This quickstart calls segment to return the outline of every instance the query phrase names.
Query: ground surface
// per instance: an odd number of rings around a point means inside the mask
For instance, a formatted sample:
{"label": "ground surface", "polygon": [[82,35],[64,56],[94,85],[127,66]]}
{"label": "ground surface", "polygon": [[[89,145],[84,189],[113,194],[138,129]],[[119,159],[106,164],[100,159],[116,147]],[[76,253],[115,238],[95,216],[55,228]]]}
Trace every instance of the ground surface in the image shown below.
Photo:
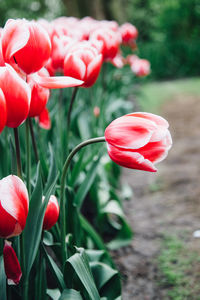
{"label": "ground surface", "polygon": [[[124,169],[122,182],[128,182],[133,190],[134,194],[131,200],[125,202],[124,207],[129,223],[134,230],[135,236],[130,246],[121,249],[114,254],[117,263],[121,271],[123,279],[123,300],[151,300],[174,299],[180,300],[187,299],[199,300],[200,289],[196,288],[196,282],[199,283],[200,265],[199,259],[200,253],[200,239],[193,238],[193,232],[200,228],[200,115],[200,97],[187,94],[177,94],[174,98],[162,105],[160,113],[163,116],[169,121],[174,144],[167,159],[158,165],[158,170],[157,174],[153,174],[139,171]],[[189,253],[193,251],[196,253],[197,259],[192,259],[186,270],[187,275],[191,282],[190,287],[192,292],[188,291],[190,296],[169,298],[169,293],[173,286],[160,284],[163,275],[160,269],[158,258],[162,251],[162,245],[163,241],[166,236],[176,236],[182,240],[185,246],[184,252]]]}

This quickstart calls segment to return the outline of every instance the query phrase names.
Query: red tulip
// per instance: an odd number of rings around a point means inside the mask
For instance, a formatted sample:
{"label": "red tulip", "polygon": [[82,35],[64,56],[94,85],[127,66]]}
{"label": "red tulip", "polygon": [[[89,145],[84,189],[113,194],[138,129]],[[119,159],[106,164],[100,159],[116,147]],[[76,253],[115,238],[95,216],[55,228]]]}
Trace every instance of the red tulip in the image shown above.
{"label": "red tulip", "polygon": [[120,32],[122,37],[122,41],[124,45],[125,44],[131,45],[136,40],[138,36],[138,32],[137,28],[133,25],[129,23],[124,23],[120,28]]}
{"label": "red tulip", "polygon": [[29,111],[30,102],[31,94],[31,90],[27,83],[21,78],[11,66],[8,65],[4,67],[0,67],[0,88],[4,95],[6,101],[7,111],[7,119],[6,126],[14,128],[19,126],[23,122],[25,121],[28,115]]}
{"label": "red tulip", "polygon": [[50,228],[54,226],[58,219],[59,215],[59,210],[60,210],[57,199],[54,195],[51,195],[51,196],[48,203],[44,218],[43,225],[43,230],[49,230]]}
{"label": "red tulip", "polygon": [[49,36],[45,29],[40,25],[34,21],[28,21],[24,19],[19,19],[15,20],[8,20],[3,30],[2,35],[2,51],[5,62],[9,63],[15,68],[19,68],[27,74],[33,73],[38,71],[45,65],[49,58],[51,53],[51,44]]}
{"label": "red tulip", "polygon": [[22,276],[21,268],[17,257],[15,252],[11,245],[11,242],[7,241],[5,241],[5,243],[3,251],[4,267],[8,282],[8,285],[15,285],[19,284],[20,280]]}
{"label": "red tulip", "polygon": [[[35,117],[40,115],[44,109],[48,101],[50,94],[49,89],[45,88],[44,88],[35,82],[32,77],[33,77],[33,75],[29,75],[27,78],[27,81],[30,86],[32,91],[31,94],[31,100],[29,113],[29,117]],[[47,70],[43,68],[38,73],[40,76],[49,77],[49,74]]]}
{"label": "red tulip", "polygon": [[121,41],[120,35],[116,32],[105,27],[104,27],[94,31],[91,35],[90,39],[96,39],[103,42],[103,50],[102,48],[103,59],[106,60],[114,58],[117,54],[119,50],[119,48]]}
{"label": "red tulip", "polygon": [[157,170],[154,165],[155,164],[163,160],[167,155],[169,149],[171,148],[172,142],[170,133],[168,129],[168,122],[160,116],[148,113],[132,113],[119,118],[113,121],[105,130],[105,138],[107,142],[108,149],[108,153],[111,159],[118,164],[124,167],[152,172],[156,172]]}
{"label": "red tulip", "polygon": [[39,126],[44,129],[49,130],[51,127],[51,120],[49,115],[48,108],[47,110],[46,106],[40,114],[38,119],[39,123]]}
{"label": "red tulip", "polygon": [[134,61],[131,65],[131,69],[135,75],[139,77],[143,77],[149,75],[150,71],[150,64],[148,60],[144,59],[138,59]]}
{"label": "red tulip", "polygon": [[23,230],[25,226],[28,213],[29,202],[28,193],[25,185],[22,180],[18,177],[14,175],[10,175],[0,180],[0,237],[5,238],[16,236],[20,234]]}
{"label": "red tulip", "polygon": [[7,113],[6,102],[5,97],[2,90],[0,88],[0,134],[4,128],[6,124],[7,117]]}
{"label": "red tulip", "polygon": [[98,50],[93,46],[92,46],[90,42],[80,42],[82,43],[78,43],[73,46],[69,48],[68,53],[64,61],[64,72],[65,76],[70,76],[84,81],[83,85],[82,86],[87,88],[92,86],[94,84],[98,77],[101,68],[102,62],[102,55],[98,53]]}

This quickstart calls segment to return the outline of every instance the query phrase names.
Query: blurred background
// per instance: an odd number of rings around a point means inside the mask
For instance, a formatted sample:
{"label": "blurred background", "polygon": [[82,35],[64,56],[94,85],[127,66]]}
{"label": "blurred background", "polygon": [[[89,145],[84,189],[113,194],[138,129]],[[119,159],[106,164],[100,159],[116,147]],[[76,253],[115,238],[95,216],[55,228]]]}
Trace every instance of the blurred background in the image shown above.
{"label": "blurred background", "polygon": [[199,51],[200,47],[200,0],[102,0],[40,0],[36,1],[18,0],[0,0],[0,18],[2,27],[8,18],[19,18],[24,17],[30,19],[46,18],[49,20],[63,15],[80,17],[89,16],[99,19],[117,20],[120,24],[127,21],[132,23],[139,29],[138,50],[139,56],[150,60],[152,68],[152,72],[149,78],[159,80],[179,78],[200,75],[200,69]]}

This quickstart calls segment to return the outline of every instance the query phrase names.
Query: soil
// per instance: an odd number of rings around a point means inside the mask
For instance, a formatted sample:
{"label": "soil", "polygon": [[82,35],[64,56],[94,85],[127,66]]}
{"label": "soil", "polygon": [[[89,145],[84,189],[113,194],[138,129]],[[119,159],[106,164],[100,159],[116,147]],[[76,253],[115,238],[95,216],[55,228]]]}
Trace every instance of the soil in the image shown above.
{"label": "soil", "polygon": [[[132,188],[134,193],[132,199],[124,202],[124,209],[129,223],[134,231],[134,238],[130,246],[124,247],[114,253],[115,260],[120,270],[123,280],[123,300],[155,300],[170,299],[166,296],[170,287],[164,287],[158,284],[161,275],[157,263],[157,259],[160,253],[163,239],[165,235],[176,235],[183,238],[190,247],[200,252],[200,240],[193,237],[193,232],[200,228],[200,119],[199,115],[200,109],[200,98],[183,95],[179,96],[165,103],[162,108],[160,114],[168,120],[173,139],[173,146],[169,153],[168,157],[158,165],[158,170],[157,174],[124,169],[122,179],[122,183],[128,183]],[[199,267],[196,272],[199,274]]]}

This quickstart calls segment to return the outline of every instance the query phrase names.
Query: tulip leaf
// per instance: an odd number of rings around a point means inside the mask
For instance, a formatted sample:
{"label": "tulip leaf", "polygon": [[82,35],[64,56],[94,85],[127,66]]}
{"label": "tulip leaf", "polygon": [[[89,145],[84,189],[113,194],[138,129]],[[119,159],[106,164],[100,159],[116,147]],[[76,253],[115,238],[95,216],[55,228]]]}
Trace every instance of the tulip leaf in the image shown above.
{"label": "tulip leaf", "polygon": [[50,143],[49,144],[50,160],[50,168],[48,176],[46,185],[44,191],[44,195],[49,188],[53,182],[55,178],[57,172],[56,170],[56,166],[55,155],[54,155],[52,147]]}
{"label": "tulip leaf", "polygon": [[95,179],[97,172],[99,161],[99,157],[98,159],[94,159],[92,164],[89,170],[88,171],[86,176],[84,180],[78,190],[74,199],[74,203],[77,204],[78,207],[81,208],[83,201],[89,190]]}
{"label": "tulip leaf", "polygon": [[53,300],[59,300],[61,294],[59,289],[47,289],[47,295]]}
{"label": "tulip leaf", "polygon": [[0,300],[4,300],[7,299],[6,284],[6,277],[4,269],[4,265],[3,256],[4,255],[0,256]]}
{"label": "tulip leaf", "polygon": [[44,216],[46,208],[49,198],[52,193],[55,186],[57,180],[57,176],[55,177],[53,182],[46,193],[44,201],[42,202],[43,191],[42,187],[42,183],[40,173],[40,165],[38,165],[37,172],[37,178],[35,187],[31,197],[29,212],[26,225],[24,232],[25,250],[25,266],[26,264],[25,273],[27,277],[29,274],[37,254],[41,238],[43,221]]}
{"label": "tulip leaf", "polygon": [[66,286],[64,280],[63,275],[59,268],[52,258],[51,257],[47,252],[44,245],[41,242],[41,249],[43,253],[47,263],[49,267],[51,272],[56,280],[60,290],[62,290],[66,288]]}
{"label": "tulip leaf", "polygon": [[72,268],[79,279],[88,295],[89,295],[89,299],[94,300],[100,300],[100,297],[94,281],[94,280],[89,264],[87,256],[83,248],[76,248],[78,252],[73,255],[66,260],[65,268],[64,272],[65,280],[68,284],[69,285],[71,285],[71,279],[73,279],[68,277],[70,273],[72,278]]}
{"label": "tulip leaf", "polygon": [[60,300],[83,300],[82,296],[81,296],[80,292],[77,291],[73,289],[65,289],[62,293],[59,299]]}

